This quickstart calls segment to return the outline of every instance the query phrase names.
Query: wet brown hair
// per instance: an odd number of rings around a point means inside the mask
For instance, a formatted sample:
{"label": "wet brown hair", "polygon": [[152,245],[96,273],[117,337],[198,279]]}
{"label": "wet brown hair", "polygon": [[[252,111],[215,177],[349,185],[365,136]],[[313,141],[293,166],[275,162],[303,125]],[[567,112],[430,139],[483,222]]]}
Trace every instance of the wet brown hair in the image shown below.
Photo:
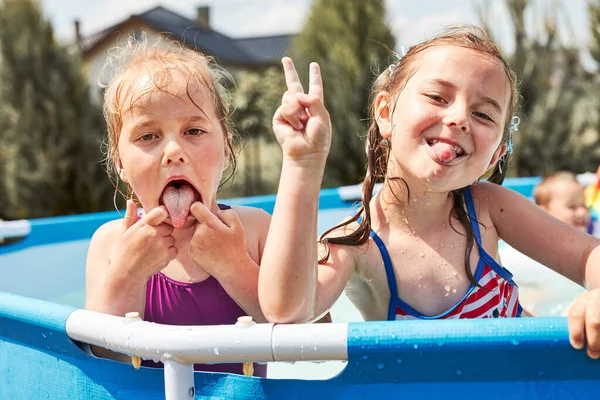
{"label": "wet brown hair", "polygon": [[[321,235],[320,242],[326,247],[326,255],[318,261],[322,263],[327,261],[331,244],[356,246],[367,242],[371,231],[371,214],[369,205],[373,195],[373,190],[377,181],[403,179],[398,177],[387,177],[387,170],[390,147],[390,143],[380,135],[374,101],[380,92],[388,92],[387,101],[391,101],[400,93],[417,70],[420,57],[423,52],[436,46],[458,46],[486,54],[502,63],[511,88],[511,95],[504,126],[501,144],[507,144],[509,140],[511,120],[518,103],[518,88],[516,76],[494,41],[479,27],[468,25],[448,26],[434,37],[410,48],[402,58],[389,69],[384,70],[376,79],[373,86],[370,113],[371,122],[367,134],[367,170],[362,189],[362,205],[354,216],[348,220],[333,227]],[[474,242],[474,234],[470,219],[465,207],[464,187],[450,192],[455,204],[449,218],[451,224],[453,215],[465,229],[467,242],[465,253],[465,270],[470,281],[479,286],[472,274],[470,266],[470,256]],[[503,182],[509,164],[509,154],[505,153],[500,159],[489,176],[488,181],[499,184]],[[360,220],[358,228],[350,234],[339,237],[327,237],[328,233]],[[407,191],[410,197],[409,188],[404,181]]]}
{"label": "wet brown hair", "polygon": [[[119,176],[116,170],[116,162],[119,158],[118,143],[123,124],[123,115],[145,96],[158,92],[168,93],[176,97],[181,97],[181,93],[170,93],[167,88],[174,80],[183,78],[187,80],[186,96],[196,107],[200,108],[193,99],[189,88],[199,84],[208,89],[216,114],[225,135],[226,144],[229,149],[229,157],[231,172],[222,182],[220,187],[233,178],[237,164],[236,153],[233,147],[233,139],[235,135],[234,123],[231,117],[231,97],[228,90],[235,85],[230,74],[216,64],[212,58],[194,50],[184,47],[179,43],[160,36],[151,44],[147,34],[143,33],[129,36],[124,45],[115,47],[110,50],[108,59],[100,75],[102,77],[110,74],[116,69],[107,83],[100,83],[104,88],[103,112],[107,125],[107,136],[103,144],[106,164],[108,174],[115,187],[115,204],[117,191],[127,199],[135,196],[128,184],[127,195],[119,190]],[[149,76],[148,82],[141,82]],[[129,96],[129,103],[124,103]],[[118,68],[113,67],[118,64]]]}

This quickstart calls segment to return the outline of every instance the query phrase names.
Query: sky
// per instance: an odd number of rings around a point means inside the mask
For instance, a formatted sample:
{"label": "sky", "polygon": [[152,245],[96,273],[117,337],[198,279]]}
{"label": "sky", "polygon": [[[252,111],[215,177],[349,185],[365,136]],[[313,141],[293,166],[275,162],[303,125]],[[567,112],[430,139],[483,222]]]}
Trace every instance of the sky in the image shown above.
{"label": "sky", "polygon": [[[210,6],[211,27],[221,33],[234,38],[280,34],[296,33],[300,31],[309,9],[312,0],[41,0],[46,15],[53,23],[57,38],[64,40],[72,40],[74,36],[73,20],[80,20],[82,34],[88,35],[126,19],[133,14],[140,13],[160,4],[193,20],[198,6]],[[502,0],[386,0],[388,15],[388,23],[397,38],[398,46],[410,46],[428,37],[444,25],[452,23],[478,23],[478,19],[475,4],[491,3],[491,21],[495,21],[494,33],[505,51],[511,51],[511,35],[509,19]],[[564,40],[575,41],[580,44],[587,43],[590,36],[586,8],[586,0],[533,0],[539,13],[557,11],[564,24],[567,20],[569,28],[563,32],[573,32]],[[527,27],[533,30],[537,24],[531,22]]]}

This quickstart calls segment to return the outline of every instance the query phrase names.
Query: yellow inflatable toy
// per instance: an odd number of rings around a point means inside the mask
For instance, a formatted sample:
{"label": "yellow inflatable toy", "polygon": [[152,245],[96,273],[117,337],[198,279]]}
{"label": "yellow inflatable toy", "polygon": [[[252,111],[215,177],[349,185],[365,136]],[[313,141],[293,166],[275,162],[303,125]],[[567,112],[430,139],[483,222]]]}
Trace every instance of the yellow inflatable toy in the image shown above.
{"label": "yellow inflatable toy", "polygon": [[584,193],[586,205],[590,210],[593,220],[597,220],[600,213],[600,166],[598,168],[595,175],[595,179],[586,187]]}

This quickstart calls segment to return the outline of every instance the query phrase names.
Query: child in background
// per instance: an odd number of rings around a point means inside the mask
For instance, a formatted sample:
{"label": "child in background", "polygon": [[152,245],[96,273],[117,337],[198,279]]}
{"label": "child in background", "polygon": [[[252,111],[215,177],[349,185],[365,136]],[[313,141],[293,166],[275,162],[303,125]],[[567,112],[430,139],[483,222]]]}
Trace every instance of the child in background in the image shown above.
{"label": "child in background", "polygon": [[[515,280],[519,285],[519,293],[521,304],[531,313],[537,315],[565,315],[574,299],[583,293],[585,289],[550,269],[522,254],[510,246],[504,245],[499,250],[500,258],[506,265],[510,265]],[[559,171],[545,177],[534,189],[533,196],[536,204],[554,217],[584,232],[591,233],[591,222],[590,213],[585,204],[584,187],[577,179],[576,175],[567,171]]]}
{"label": "child in background", "polygon": [[[288,91],[274,118],[275,125],[288,125],[287,135],[277,135],[284,155],[279,191],[260,270],[259,296],[263,312],[268,320],[281,323],[312,320],[328,310],[344,290],[366,320],[508,317],[520,316],[518,290],[509,271],[498,263],[498,241],[502,239],[519,250],[581,285],[588,284],[591,290],[582,294],[572,306],[569,315],[570,341],[575,348],[587,347],[589,357],[600,358],[600,241],[553,218],[524,197],[500,185],[505,176],[517,121],[513,116],[518,98],[516,78],[497,46],[482,30],[474,27],[456,27],[411,48],[402,59],[380,75],[375,83],[367,143],[368,166],[363,188],[362,209],[353,217],[322,235],[320,261],[312,239],[315,230],[319,188],[329,144],[330,130],[321,129],[318,136],[308,135],[310,122],[304,123],[303,114],[322,115],[321,109],[308,109],[294,100],[302,90],[292,66],[286,72]],[[372,191],[377,179],[385,181],[382,190],[373,196]],[[488,182],[479,181],[491,170]]]}
{"label": "child in background", "polygon": [[533,195],[536,204],[550,214],[562,221],[579,229],[589,233],[590,223],[591,219],[589,210],[586,206],[584,194],[584,188],[573,173],[566,171],[558,171],[546,177],[535,187]]}
{"label": "child in background", "polygon": [[[230,105],[227,90],[229,76],[204,55],[165,40],[150,46],[147,41],[129,40],[129,44],[119,50],[117,57],[123,61],[123,66],[108,84],[104,98],[104,112],[108,127],[108,162],[120,180],[126,183],[143,209],[143,215],[138,219],[135,201],[128,199],[124,218],[107,223],[98,229],[91,240],[87,261],[86,284],[86,309],[121,316],[136,310],[144,320],[171,325],[205,325],[234,324],[239,316],[250,315],[259,323],[265,320],[258,303],[257,292],[258,271],[271,216],[259,209],[218,204],[217,195],[224,171],[230,162],[236,165],[232,145],[233,128],[230,118]],[[242,373],[242,364],[195,365],[197,370]],[[254,375],[266,376],[266,365],[254,365]],[[93,349],[98,354],[108,355],[104,349]],[[143,365],[156,365],[146,360]]]}

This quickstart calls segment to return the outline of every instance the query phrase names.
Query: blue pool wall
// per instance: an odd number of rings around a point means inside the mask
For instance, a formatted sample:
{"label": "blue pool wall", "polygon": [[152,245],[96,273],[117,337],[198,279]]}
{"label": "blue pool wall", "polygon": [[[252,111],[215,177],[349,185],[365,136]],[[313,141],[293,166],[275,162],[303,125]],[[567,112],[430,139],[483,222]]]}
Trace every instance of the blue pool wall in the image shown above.
{"label": "blue pool wall", "polygon": [[[527,318],[529,319],[366,322],[349,324],[347,366],[337,377],[327,380],[266,379],[214,373],[195,373],[196,399],[310,399],[319,398],[370,399],[404,398],[411,399],[596,399],[600,388],[600,362],[588,358],[584,352],[572,349],[568,342],[566,319],[562,318]],[[143,368],[136,370],[130,365],[92,357],[83,352],[65,333],[66,321],[73,308],[0,292],[0,399],[127,399],[131,398],[164,399],[164,378],[161,369]]]}

